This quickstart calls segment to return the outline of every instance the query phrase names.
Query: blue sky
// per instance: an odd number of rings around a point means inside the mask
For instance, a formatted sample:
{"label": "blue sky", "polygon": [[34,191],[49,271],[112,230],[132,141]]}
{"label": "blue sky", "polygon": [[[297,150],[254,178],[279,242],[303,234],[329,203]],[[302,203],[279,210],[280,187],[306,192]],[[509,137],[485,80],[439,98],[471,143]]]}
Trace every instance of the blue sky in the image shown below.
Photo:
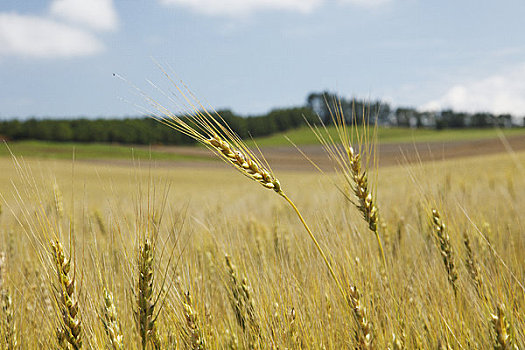
{"label": "blue sky", "polygon": [[154,96],[161,93],[148,88],[147,78],[164,87],[169,85],[151,58],[170,68],[190,86],[197,96],[216,108],[230,108],[243,115],[263,113],[272,108],[303,104],[308,93],[327,89],[348,97],[379,99],[393,104],[428,109],[452,108],[464,111],[487,111],[525,116],[525,1],[509,1],[337,0],[155,0],[1,0],[0,8],[0,118],[37,116],[41,117],[112,116],[138,115],[135,104],[144,105],[142,99],[131,92],[129,85],[111,75],[117,73]]}

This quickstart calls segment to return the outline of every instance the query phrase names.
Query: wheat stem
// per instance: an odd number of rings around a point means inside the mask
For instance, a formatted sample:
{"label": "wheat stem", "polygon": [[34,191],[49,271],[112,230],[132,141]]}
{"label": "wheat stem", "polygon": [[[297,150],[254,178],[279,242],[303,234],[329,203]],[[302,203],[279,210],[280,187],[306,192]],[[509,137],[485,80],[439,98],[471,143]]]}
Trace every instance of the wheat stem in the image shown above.
{"label": "wheat stem", "polygon": [[342,285],[333,268],[331,263],[318,242],[315,236],[304,219],[296,205],[293,202],[285,193],[281,191],[279,193],[290,205],[294,210],[303,225],[310,237],[319,253],[323,259],[332,277],[336,283],[340,292],[341,292],[342,296],[346,298],[346,294]]}

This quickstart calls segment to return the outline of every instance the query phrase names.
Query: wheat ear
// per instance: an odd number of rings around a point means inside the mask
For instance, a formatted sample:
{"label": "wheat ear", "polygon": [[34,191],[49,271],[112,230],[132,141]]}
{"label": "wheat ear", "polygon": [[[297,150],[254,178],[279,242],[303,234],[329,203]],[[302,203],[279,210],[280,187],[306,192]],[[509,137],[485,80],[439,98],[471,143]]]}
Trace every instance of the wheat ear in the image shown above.
{"label": "wheat ear", "polygon": [[438,242],[440,251],[447,273],[449,282],[453,289],[455,294],[457,294],[457,290],[456,281],[458,277],[455,265],[454,258],[453,250],[450,242],[450,238],[446,230],[446,226],[442,221],[439,213],[436,209],[432,209],[432,219],[433,230]]}
{"label": "wheat ear", "polygon": [[392,347],[388,349],[395,350],[404,350],[406,349],[405,340],[404,341],[405,337],[404,332],[402,332],[401,335],[396,336],[395,332],[394,334],[393,332],[392,339]]}
{"label": "wheat ear", "polygon": [[465,231],[464,236],[464,244],[466,252],[465,263],[466,268],[480,298],[484,298],[485,296],[484,291],[484,287],[480,269],[471,246],[470,240],[468,235]]}
{"label": "wheat ear", "polygon": [[154,272],[154,249],[147,237],[144,242],[139,248],[137,263],[138,265],[138,279],[137,284],[135,317],[141,339],[141,345],[143,350],[147,348],[148,344],[152,343],[155,349],[160,349],[160,344],[157,333],[156,324],[156,318],[154,313],[155,305],[153,292]]}
{"label": "wheat ear", "polygon": [[505,314],[505,308],[504,304],[499,304],[496,308],[496,313],[491,315],[491,321],[495,335],[494,350],[506,350],[517,349],[517,347],[513,348],[513,342],[510,323],[509,323]]}
{"label": "wheat ear", "polygon": [[357,329],[355,333],[355,340],[359,350],[370,350],[374,349],[373,343],[372,326],[368,320],[366,314],[366,309],[361,303],[360,294],[356,286],[352,286],[349,291],[347,301],[353,311],[354,317],[356,321],[357,325]]}
{"label": "wheat ear", "polygon": [[117,350],[124,349],[123,341],[123,337],[118,319],[116,308],[114,302],[113,295],[104,287],[103,293],[103,297],[102,312],[100,317],[107,335],[109,339],[109,344],[113,350]]}
{"label": "wheat ear", "polygon": [[184,315],[186,322],[187,328],[185,332],[187,337],[186,344],[189,349],[196,350],[204,350],[207,348],[205,339],[202,331],[199,326],[197,314],[194,310],[191,296],[188,290],[184,294],[182,303],[184,311]]}
{"label": "wheat ear", "polygon": [[246,278],[240,280],[237,274],[237,269],[229,255],[225,255],[225,260],[228,274],[230,278],[230,288],[231,294],[230,301],[238,322],[242,329],[245,331],[251,328],[257,331],[258,329],[258,325],[256,320],[253,300]]}
{"label": "wheat ear", "polygon": [[227,163],[231,165],[242,174],[259,183],[267,189],[271,189],[284,198],[294,210],[322,258],[342,295],[346,297],[342,284],[336,274],[329,260],[295,204],[284,192],[279,181],[275,176],[266,162],[262,162],[254,155],[240,138],[228,125],[220,115],[216,113],[216,118],[209,113],[187,88],[179,86],[163,69],[165,75],[180,94],[183,100],[185,110],[186,120],[172,113],[155,100],[142,93],[144,98],[159,112],[152,115],[154,119],[195,140],[205,146]]}
{"label": "wheat ear", "polygon": [[368,224],[369,229],[373,232],[376,238],[383,263],[386,269],[386,260],[382,243],[380,237],[378,228],[379,216],[379,212],[375,202],[375,200],[369,187],[368,178],[366,171],[362,170],[361,159],[360,154],[356,152],[352,146],[345,147],[350,165],[350,175],[352,182],[352,188],[354,193],[358,200],[356,204],[357,208],[362,214],[364,219]]}
{"label": "wheat ear", "polygon": [[268,189],[273,189],[277,194],[281,192],[280,182],[268,171],[259,165],[248,155],[238,150],[233,149],[228,142],[222,140],[217,133],[209,139],[205,141],[213,147],[225,158],[233,165],[247,176],[258,182]]}
{"label": "wheat ear", "polygon": [[[352,146],[352,137],[348,129],[342,109],[341,105],[334,101],[337,105],[335,109],[328,108],[340,142],[342,147],[330,136],[325,125],[324,129],[326,136],[318,129],[311,126],[312,130],[330,158],[334,161],[339,171],[357,199],[356,201],[349,197],[345,190],[340,185],[336,185],[339,189],[348,200],[354,204],[361,213],[370,230],[375,235],[378,245],[379,253],[386,271],[387,265],[383,247],[379,233],[378,225],[379,221],[379,212],[373,192],[370,188],[366,169],[363,169],[361,153]],[[364,135],[357,135],[360,150],[367,139],[368,129],[364,129]],[[323,171],[315,164],[313,164],[317,169]],[[363,124],[367,127],[369,124]]]}
{"label": "wheat ear", "polygon": [[61,335],[75,350],[82,348],[81,321],[78,312],[79,310],[75,292],[75,276],[71,274],[71,260],[66,258],[62,244],[57,240],[51,242],[52,254],[57,274],[59,285],[57,289],[58,296],[57,300],[62,317],[61,328],[60,327]]}

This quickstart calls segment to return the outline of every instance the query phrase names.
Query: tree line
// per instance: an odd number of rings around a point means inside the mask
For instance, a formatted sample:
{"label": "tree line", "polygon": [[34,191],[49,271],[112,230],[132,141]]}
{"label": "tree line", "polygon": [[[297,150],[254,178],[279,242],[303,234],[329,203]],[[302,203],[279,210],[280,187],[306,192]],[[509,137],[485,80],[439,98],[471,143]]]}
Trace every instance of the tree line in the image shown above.
{"label": "tree line", "polygon": [[[306,125],[331,124],[335,115],[343,115],[348,123],[361,123],[365,121],[382,125],[405,127],[433,128],[438,129],[475,127],[479,128],[496,126],[503,127],[515,126],[512,116],[508,114],[496,115],[489,113],[468,114],[447,110],[436,112],[422,112],[412,108],[401,107],[394,109],[387,103],[379,101],[368,101],[356,99],[346,99],[326,91],[309,94],[303,106],[275,109],[263,115],[244,117],[237,115],[230,110],[218,111],[224,121],[242,138],[267,136]],[[133,144],[154,144],[181,145],[195,143],[192,139],[174,131],[150,117],[139,117],[122,119],[39,119],[33,118],[23,121],[17,119],[0,121],[0,137],[9,140],[42,140],[64,142],[95,142]]]}
{"label": "tree line", "polygon": [[[75,119],[37,119],[33,118],[23,121],[16,120],[0,121],[0,136],[8,140],[41,140],[63,142],[94,142],[132,144],[155,144],[178,145],[191,144],[196,141],[177,132],[150,117],[136,117],[138,118],[115,119],[89,119],[85,118]],[[291,108],[275,109],[264,115],[251,117],[241,117],[228,110],[218,111],[222,118],[241,138],[258,137],[265,136],[299,127],[308,123],[315,124],[320,121],[313,111],[307,107],[295,107]]]}

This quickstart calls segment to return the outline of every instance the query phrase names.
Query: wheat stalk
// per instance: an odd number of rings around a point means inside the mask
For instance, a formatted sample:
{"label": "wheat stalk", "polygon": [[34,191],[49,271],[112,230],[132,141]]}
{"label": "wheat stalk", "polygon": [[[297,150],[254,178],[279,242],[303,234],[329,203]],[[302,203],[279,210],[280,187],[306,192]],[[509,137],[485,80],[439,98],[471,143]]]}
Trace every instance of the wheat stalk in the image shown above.
{"label": "wheat stalk", "polygon": [[378,210],[375,204],[375,201],[369,188],[367,172],[362,170],[361,161],[361,155],[355,151],[353,147],[349,146],[346,150],[351,171],[352,187],[354,193],[358,200],[357,206],[363,215],[364,220],[368,223],[369,229],[376,234],[378,234]]}
{"label": "wheat stalk", "polygon": [[5,318],[2,320],[5,326],[4,340],[8,350],[13,350],[17,348],[16,329],[14,318],[14,312],[11,297],[7,289],[3,289],[5,290],[0,290],[0,297],[1,307]]}
{"label": "wheat stalk", "polygon": [[279,194],[281,191],[280,182],[267,170],[254,159],[253,156],[248,153],[243,153],[241,150],[233,148],[229,143],[221,139],[219,135],[215,134],[211,138],[204,141],[216,149],[217,153],[227,160],[231,164],[248,177],[258,182],[266,188],[272,189]]}
{"label": "wheat stalk", "polygon": [[296,313],[295,308],[292,307],[288,315],[288,332],[289,338],[291,345],[292,348],[296,348],[299,347],[298,334],[297,330],[298,326],[296,320]]}

